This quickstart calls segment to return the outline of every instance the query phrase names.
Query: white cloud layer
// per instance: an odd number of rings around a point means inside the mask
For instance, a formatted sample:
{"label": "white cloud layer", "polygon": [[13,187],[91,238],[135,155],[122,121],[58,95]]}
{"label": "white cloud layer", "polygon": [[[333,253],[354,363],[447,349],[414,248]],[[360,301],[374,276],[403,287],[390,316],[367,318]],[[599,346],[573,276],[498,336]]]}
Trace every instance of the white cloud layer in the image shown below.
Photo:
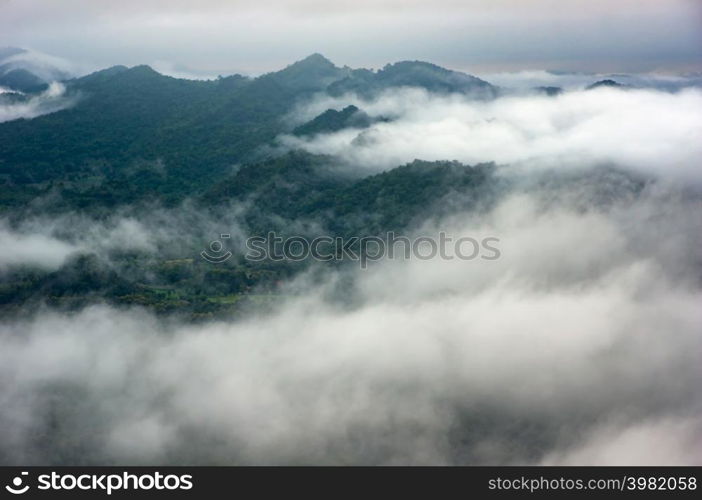
{"label": "white cloud layer", "polygon": [[234,243],[243,247],[242,231],[239,226],[240,207],[232,206],[221,218],[196,210],[187,202],[175,209],[150,207],[147,214],[119,211],[99,221],[83,213],[67,213],[56,217],[42,216],[30,217],[12,226],[6,218],[0,218],[0,271],[22,266],[56,269],[63,265],[69,257],[79,254],[94,254],[109,266],[111,252],[137,252],[150,254],[157,258],[187,253],[196,254],[199,248],[222,231],[223,226],[229,232]]}
{"label": "white cloud layer", "polygon": [[[492,102],[474,102],[459,96],[435,96],[407,88],[367,103],[351,98],[319,100],[300,110],[299,120],[354,102],[372,116],[393,118],[363,131],[351,130],[305,139],[283,138],[283,144],[338,155],[372,172],[419,158],[508,163],[500,170],[506,187],[494,207],[437,218],[427,206],[426,221],[410,229],[418,235],[445,231],[453,237],[497,236],[502,257],[497,261],[421,260],[378,262],[365,272],[344,270],[302,276],[289,286],[290,294],[275,311],[228,322],[186,323],[133,309],[97,306],[70,313],[39,309],[0,324],[0,464],[216,463],[261,464],[702,464],[702,366],[698,357],[702,349],[702,229],[699,167],[702,93],[604,89],[547,97],[505,97]],[[179,210],[116,214],[98,222],[76,214],[0,225],[0,267],[39,263],[55,268],[76,251],[137,250],[156,254],[165,246],[217,234],[222,227],[236,234],[237,210],[228,210],[230,219],[215,220],[185,204]],[[600,168],[611,163],[645,176],[642,182]]]}
{"label": "white cloud layer", "polygon": [[470,164],[493,161],[533,168],[561,168],[588,165],[614,164],[650,175],[701,181],[699,159],[702,155],[702,112],[702,91],[694,89],[671,93],[648,90],[625,90],[601,88],[596,90],[569,92],[557,97],[537,96],[504,97],[490,102],[476,102],[459,95],[437,96],[418,89],[391,90],[370,103],[351,96],[334,99],[323,97],[298,113],[302,120],[330,108],[340,108],[352,102],[371,116],[392,118],[391,122],[378,122],[366,130],[347,129],[310,138],[283,137],[281,141],[285,146],[303,148],[311,152],[339,155],[355,166],[381,170],[417,159],[430,160],[454,159]]}
{"label": "white cloud layer", "polygon": [[[348,281],[333,273],[325,282],[297,286],[304,291],[271,314],[237,321],[188,325],[157,319],[142,311],[95,307],[71,314],[44,311],[0,326],[0,379],[13,380],[0,391],[0,461],[25,464],[63,461],[99,463],[388,464],[495,463],[622,464],[635,463],[700,464],[700,352],[702,348],[699,273],[701,258],[699,201],[656,189],[611,203],[577,208],[566,193],[589,189],[581,186],[562,188],[560,200],[535,192],[511,195],[487,214],[459,214],[436,225],[455,236],[490,233],[501,237],[502,260],[494,261],[416,261],[379,263]],[[326,291],[343,283],[346,305],[325,299]],[[49,438],[35,440],[48,426],[52,429]],[[431,224],[416,231],[425,233],[438,228]]]}
{"label": "white cloud layer", "polygon": [[640,73],[636,74],[618,73],[587,73],[553,72],[542,70],[526,70],[522,71],[489,73],[479,73],[479,77],[502,88],[526,91],[532,90],[536,87],[546,87],[553,86],[568,90],[581,90],[598,81],[609,79],[621,84],[641,88],[649,88],[665,90],[677,90],[683,88],[702,85],[702,74],[698,73],[683,75],[676,75],[661,73]]}
{"label": "white cloud layer", "polygon": [[3,221],[0,225],[0,270],[19,265],[28,265],[51,269],[58,268],[65,260],[69,256],[77,250],[73,245],[40,233],[19,233],[10,229]]}
{"label": "white cloud layer", "polygon": [[28,119],[65,109],[73,104],[74,100],[65,96],[65,87],[60,83],[53,81],[45,91],[38,95],[33,96],[25,100],[12,101],[6,102],[0,101],[0,123],[23,118]]}

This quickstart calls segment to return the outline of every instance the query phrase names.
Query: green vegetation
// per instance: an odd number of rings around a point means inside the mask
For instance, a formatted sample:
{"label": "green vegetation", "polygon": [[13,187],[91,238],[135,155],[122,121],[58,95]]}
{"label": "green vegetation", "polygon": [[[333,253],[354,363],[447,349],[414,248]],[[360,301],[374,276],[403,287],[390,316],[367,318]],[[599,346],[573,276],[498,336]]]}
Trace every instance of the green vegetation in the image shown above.
{"label": "green vegetation", "polygon": [[[272,230],[283,236],[299,235],[299,224],[314,223],[309,236],[368,236],[403,230],[429,212],[439,214],[466,207],[465,203],[489,203],[489,192],[496,186],[491,180],[492,165],[470,167],[454,162],[416,162],[366,178],[351,178],[333,158],[298,152],[292,152],[270,160],[241,167],[238,172],[223,180],[196,200],[197,210],[206,211],[214,222],[226,207],[238,204],[242,207],[242,221],[248,235],[265,235]],[[182,234],[186,250],[173,251],[166,248],[158,252],[113,252],[107,255],[81,254],[70,259],[57,270],[49,272],[30,268],[16,268],[4,275],[0,292],[0,309],[8,313],[27,302],[45,302],[55,307],[72,308],[105,301],[115,304],[145,306],[161,313],[184,313],[194,319],[233,314],[252,306],[262,306],[279,296],[280,285],[296,273],[307,268],[312,262],[251,262],[238,255],[220,264],[207,263],[199,254],[210,242],[189,234]],[[463,205],[456,205],[453,195],[460,194]]]}
{"label": "green vegetation", "polygon": [[[226,212],[238,209],[243,232],[249,235],[263,235],[272,230],[289,236],[306,226],[312,235],[371,235],[406,228],[429,210],[440,213],[457,208],[450,196],[459,192],[463,204],[489,199],[490,165],[469,167],[453,162],[416,162],[362,179],[363,165],[351,169],[336,158],[294,151],[283,154],[269,147],[278,134],[294,132],[284,118],[300,102],[319,92],[357,91],[364,94],[392,86],[415,85],[434,91],[493,91],[487,82],[425,63],[408,62],[391,65],[378,72],[337,67],[317,53],[282,70],[253,79],[237,75],[209,81],[192,81],[163,76],[147,66],[109,68],[65,83],[72,107],[29,120],[23,119],[0,123],[0,214],[13,225],[32,216],[44,217],[76,212],[100,222],[117,213],[138,218],[156,207],[186,212],[191,206],[215,223]],[[162,313],[183,313],[195,319],[237,313],[253,305],[262,306],[280,296],[280,284],[309,265],[305,263],[268,262],[254,263],[237,256],[218,266],[205,261],[198,255],[209,243],[192,227],[176,250],[165,246],[154,251],[109,252],[105,255],[83,249],[52,272],[29,267],[14,267],[4,272],[0,284],[0,311],[8,315],[28,302],[70,309],[97,302],[145,306]],[[308,135],[370,125],[371,119],[354,105],[338,111],[330,110],[294,130],[295,134]]]}
{"label": "green vegetation", "polygon": [[350,127],[359,129],[368,127],[373,123],[373,119],[353,105],[349,105],[340,111],[329,109],[312,120],[294,129],[292,133],[299,136],[335,132]]}
{"label": "green vegetation", "polygon": [[458,72],[449,70],[433,64],[419,61],[404,61],[393,64],[389,64],[379,71],[375,72],[363,69],[353,71],[345,78],[331,84],[328,89],[330,94],[339,96],[349,92],[354,92],[365,97],[369,97],[390,88],[403,87],[419,87],[435,93],[466,93],[482,99],[490,99],[496,97],[498,89],[487,82],[473,76]]}

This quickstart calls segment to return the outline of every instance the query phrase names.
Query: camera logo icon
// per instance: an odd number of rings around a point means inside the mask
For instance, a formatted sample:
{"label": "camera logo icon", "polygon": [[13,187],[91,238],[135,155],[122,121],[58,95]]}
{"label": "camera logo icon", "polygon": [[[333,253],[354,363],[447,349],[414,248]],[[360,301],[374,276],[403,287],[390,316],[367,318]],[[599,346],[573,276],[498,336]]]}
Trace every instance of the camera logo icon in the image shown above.
{"label": "camera logo icon", "polygon": [[13,494],[17,495],[26,493],[29,489],[29,484],[22,487],[23,481],[23,476],[27,476],[29,472],[21,472],[21,475],[14,477],[12,481],[12,485],[6,485],[5,487],[7,491]]}
{"label": "camera logo icon", "polygon": [[208,253],[206,249],[200,253],[203,259],[211,263],[215,263],[217,264],[222,263],[229,259],[233,254],[229,251],[225,251],[224,246],[221,240],[231,238],[231,234],[220,234],[220,240],[215,240],[210,242],[209,249],[212,253]]}

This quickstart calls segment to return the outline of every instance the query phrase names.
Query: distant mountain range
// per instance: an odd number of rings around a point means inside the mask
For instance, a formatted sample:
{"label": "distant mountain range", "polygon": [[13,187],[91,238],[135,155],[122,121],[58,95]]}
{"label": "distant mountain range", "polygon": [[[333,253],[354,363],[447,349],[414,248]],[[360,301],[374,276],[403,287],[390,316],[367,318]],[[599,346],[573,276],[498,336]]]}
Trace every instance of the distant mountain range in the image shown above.
{"label": "distant mountain range", "polygon": [[[417,161],[371,176],[365,168],[348,168],[338,158],[282,149],[275,140],[282,134],[313,136],[351,127],[361,129],[393,117],[371,116],[342,96],[351,93],[368,98],[404,87],[419,87],[433,93],[460,94],[479,101],[498,97],[503,90],[481,79],[424,62],[408,61],[391,64],[377,71],[339,67],[317,53],[283,69],[254,78],[236,75],[206,81],[179,79],[160,74],[148,66],[116,66],[77,78],[62,78],[61,94],[42,93],[48,82],[66,75],[42,67],[36,75],[20,49],[6,49],[0,54],[7,65],[5,84],[18,91],[6,101],[28,107],[48,99],[66,99],[65,109],[29,119],[13,119],[0,123],[0,215],[5,223],[73,215],[104,221],[116,214],[145,217],[155,208],[180,213],[186,205],[217,220],[236,209],[240,222],[250,234],[263,234],[273,229],[283,233],[301,221],[310,221],[334,235],[372,235],[406,228],[430,211],[435,215],[488,206],[507,188],[492,164],[468,165],[447,161]],[[185,227],[179,249],[169,249],[170,241],[154,253],[116,251],[109,255],[110,269],[100,264],[100,256],[85,250],[52,271],[20,267],[5,275],[0,286],[0,313],[20,312],[24,304],[41,303],[70,308],[103,301],[124,305],[142,305],[161,312],[181,312],[199,318],[234,313],[254,290],[274,290],[279,282],[302,269],[300,264],[271,262],[260,264],[235,259],[216,269],[196,258],[206,237],[196,223]],[[337,103],[338,109],[327,109],[303,123],[289,120],[299,104],[319,95]],[[616,185],[627,193],[639,190],[639,182],[628,175],[605,172],[607,193]],[[561,93],[555,86],[534,90],[551,97]]]}
{"label": "distant mountain range", "polygon": [[[105,209],[148,199],[170,204],[210,189],[230,173],[233,165],[262,161],[275,153],[275,141],[281,134],[312,135],[337,131],[348,127],[365,128],[384,117],[370,117],[350,101],[342,108],[325,110],[305,123],[292,123],[287,119],[298,104],[322,93],[337,99],[351,93],[366,99],[400,87],[417,87],[433,93],[459,94],[478,100],[489,100],[509,92],[477,77],[416,60],[389,64],[377,71],[339,67],[320,54],[314,54],[283,69],[254,78],[236,74],[211,80],[188,80],[166,76],[145,65],[131,67],[115,66],[77,78],[70,78],[60,61],[19,48],[0,49],[0,85],[16,92],[0,94],[0,103],[23,103],[30,109],[34,100],[47,101],[38,97],[50,81],[61,80],[66,90],[60,98],[71,103],[65,109],[28,120],[12,119],[0,124],[0,213],[41,199],[51,207]],[[556,97],[564,91],[557,86],[533,87],[532,93]],[[609,78],[594,84],[590,88],[621,86]],[[52,105],[50,111],[60,108]]]}
{"label": "distant mountain range", "polygon": [[[17,120],[0,124],[0,177],[14,189],[3,189],[0,207],[11,206],[61,186],[62,200],[71,200],[79,206],[125,204],[146,197],[175,201],[209,186],[228,172],[232,164],[259,160],[261,148],[270,143],[280,134],[294,132],[284,118],[300,101],[322,91],[337,96],[348,91],[367,96],[401,86],[421,87],[433,92],[463,93],[478,99],[490,99],[498,94],[497,88],[475,77],[418,61],[392,64],[376,72],[338,67],[319,54],[314,54],[279,71],[252,78],[237,75],[206,81],[178,79],[159,74],[148,66],[115,66],[83,77],[65,80],[66,95],[77,103],[68,109],[29,120]],[[316,133],[336,130],[352,121],[360,126],[368,120],[361,110],[349,108],[340,112],[331,110],[296,129],[296,133]],[[166,166],[154,169],[155,161]]]}
{"label": "distant mountain range", "polygon": [[13,47],[0,48],[0,87],[13,91],[27,93],[43,91],[50,82],[70,79],[73,75],[62,67],[61,60],[25,49]]}

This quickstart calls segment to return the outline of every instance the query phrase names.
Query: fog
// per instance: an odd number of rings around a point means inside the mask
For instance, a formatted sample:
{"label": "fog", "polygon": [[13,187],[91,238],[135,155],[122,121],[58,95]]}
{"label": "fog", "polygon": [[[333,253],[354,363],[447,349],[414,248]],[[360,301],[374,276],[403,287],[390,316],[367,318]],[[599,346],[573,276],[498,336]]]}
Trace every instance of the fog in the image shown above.
{"label": "fog", "polygon": [[476,75],[497,86],[516,91],[533,91],[535,87],[547,87],[552,86],[559,87],[565,90],[581,90],[598,81],[609,79],[621,84],[637,88],[651,88],[661,90],[678,90],[689,87],[702,86],[702,74],[698,73],[680,74],[660,73],[601,73],[579,72],[558,72],[539,70],[524,70],[522,71],[480,73]]}
{"label": "fog", "polygon": [[[244,248],[245,237],[241,217],[242,211],[248,207],[246,202],[232,203],[213,213],[194,206],[189,200],[180,205],[169,209],[153,205],[129,207],[117,210],[108,216],[90,216],[77,212],[69,212],[55,217],[44,213],[33,215],[28,214],[20,221],[0,216],[0,271],[20,266],[38,267],[51,270],[60,268],[70,256],[82,254],[93,254],[107,266],[113,266],[112,253],[133,252],[156,259],[173,258],[198,252],[206,247],[210,239],[216,239],[220,233],[225,231],[230,234],[231,245],[240,250]],[[42,198],[34,202],[41,207]]]}
{"label": "fog", "polygon": [[329,108],[339,109],[353,103],[372,117],[387,118],[391,121],[379,121],[365,130],[345,129],[335,133],[300,138],[292,136],[280,138],[284,146],[306,149],[311,152],[339,155],[355,166],[378,170],[405,163],[417,158],[428,160],[454,159],[470,164],[492,161],[520,166],[530,169],[575,167],[612,164],[647,174],[701,181],[698,160],[702,153],[702,147],[692,138],[702,136],[702,90],[689,89],[674,93],[650,90],[600,88],[588,90],[568,92],[556,97],[540,96],[513,96],[486,102],[477,102],[461,95],[438,96],[419,89],[392,90],[371,101],[365,101],[353,95],[335,99],[324,96],[302,107],[296,115],[306,120]]}
{"label": "fog", "polygon": [[1,99],[3,95],[13,95],[7,92],[0,92],[0,123],[7,121],[23,118],[32,118],[64,109],[71,106],[76,100],[72,97],[65,96],[65,88],[61,83],[52,82],[45,91],[37,95],[34,95],[26,99],[22,98],[5,100]]}
{"label": "fog", "polygon": [[[488,103],[405,88],[366,102],[352,95],[303,103],[294,116],[301,123],[326,109],[355,104],[371,116],[391,119],[362,130],[350,129],[313,137],[280,137],[278,146],[336,155],[349,167],[370,175],[415,159],[456,159],[469,164],[495,160],[500,186],[491,202],[473,211],[426,208],[425,216],[407,229],[407,236],[433,235],[442,230],[453,237],[499,237],[499,260],[387,260],[371,263],[368,269],[316,266],[281,286],[283,301],[271,311],[253,310],[234,321],[187,322],[136,308],[96,305],[68,312],[34,305],[0,324],[0,464],[609,464],[702,464],[702,366],[698,357],[702,349],[702,201],[699,169],[702,92],[604,89],[570,92],[557,97],[507,96]],[[124,209],[97,220],[80,214],[34,216],[21,221],[3,220],[0,229],[0,269],[36,265],[55,269],[75,253],[94,252],[110,267],[110,251],[125,250],[190,257],[223,231],[242,241],[248,231],[240,217],[247,200],[207,212],[188,201],[175,208]],[[316,221],[278,221],[303,229]]]}
{"label": "fog", "polygon": [[65,242],[37,232],[19,233],[8,228],[4,220],[0,228],[0,270],[13,266],[26,264],[50,269],[57,268],[64,262],[67,257],[74,253],[77,249],[73,246]]}
{"label": "fog", "polygon": [[27,70],[44,81],[49,82],[67,79],[81,72],[80,68],[70,61],[54,56],[34,50],[24,49],[14,49],[10,48],[5,53],[9,55],[2,54],[3,50],[0,50],[0,64],[3,73],[18,69],[22,69]]}
{"label": "fog", "polygon": [[[453,236],[497,235],[503,257],[496,261],[390,261],[374,263],[367,271],[340,270],[304,275],[288,286],[297,291],[274,312],[230,322],[186,324],[139,310],[94,306],[70,314],[40,309],[1,326],[0,378],[7,382],[0,393],[0,460],[4,463],[227,463],[250,464],[562,464],[701,464],[700,363],[702,320],[700,199],[678,185],[654,183],[632,196],[620,196],[608,203],[591,204],[602,186],[567,184],[537,189],[521,183],[486,213],[460,213],[414,227],[417,235],[443,229]],[[344,301],[332,298],[340,290]]]}

